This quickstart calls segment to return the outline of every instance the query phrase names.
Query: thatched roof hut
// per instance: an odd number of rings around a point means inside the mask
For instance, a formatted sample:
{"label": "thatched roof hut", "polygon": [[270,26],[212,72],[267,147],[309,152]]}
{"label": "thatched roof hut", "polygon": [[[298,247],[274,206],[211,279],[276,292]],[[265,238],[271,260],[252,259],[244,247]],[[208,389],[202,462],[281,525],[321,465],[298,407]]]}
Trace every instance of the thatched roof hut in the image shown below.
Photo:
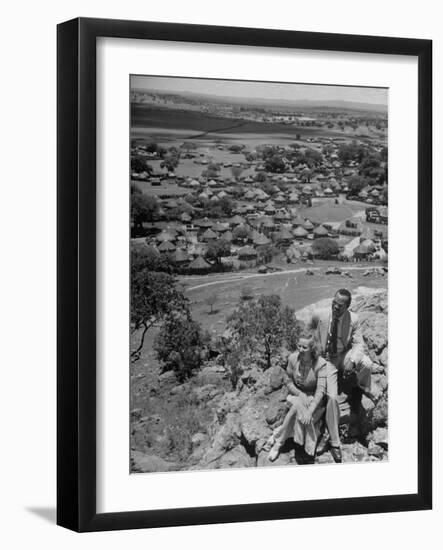
{"label": "thatched roof hut", "polygon": [[162,253],[172,252],[175,251],[176,247],[169,241],[164,241],[158,246],[158,250]]}
{"label": "thatched roof hut", "polygon": [[271,243],[271,242],[264,234],[256,232],[258,234],[254,236],[253,237],[253,244],[256,246],[265,246]]}
{"label": "thatched roof hut", "polygon": [[240,259],[244,261],[254,259],[257,257],[257,253],[255,249],[248,245],[239,249],[237,253],[239,258]]}
{"label": "thatched roof hut", "polygon": [[201,271],[207,271],[211,269],[211,265],[201,256],[199,256],[193,260],[189,265],[188,267],[190,270]]}
{"label": "thatched roof hut", "polygon": [[299,238],[306,238],[308,235],[308,231],[301,226],[299,226],[295,228],[292,233],[293,233],[294,237]]}
{"label": "thatched roof hut", "polygon": [[324,237],[328,236],[328,230],[322,225],[318,225],[313,231],[314,237],[317,238]]}

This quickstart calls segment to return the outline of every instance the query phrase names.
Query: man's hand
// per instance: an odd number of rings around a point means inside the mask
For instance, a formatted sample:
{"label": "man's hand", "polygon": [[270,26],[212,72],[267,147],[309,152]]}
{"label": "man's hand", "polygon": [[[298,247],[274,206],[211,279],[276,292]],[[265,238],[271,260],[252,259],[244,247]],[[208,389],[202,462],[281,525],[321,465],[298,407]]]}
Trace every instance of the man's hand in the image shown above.
{"label": "man's hand", "polygon": [[355,370],[355,364],[353,360],[354,359],[348,358],[346,362],[344,363],[343,368],[343,377],[346,378],[350,376]]}

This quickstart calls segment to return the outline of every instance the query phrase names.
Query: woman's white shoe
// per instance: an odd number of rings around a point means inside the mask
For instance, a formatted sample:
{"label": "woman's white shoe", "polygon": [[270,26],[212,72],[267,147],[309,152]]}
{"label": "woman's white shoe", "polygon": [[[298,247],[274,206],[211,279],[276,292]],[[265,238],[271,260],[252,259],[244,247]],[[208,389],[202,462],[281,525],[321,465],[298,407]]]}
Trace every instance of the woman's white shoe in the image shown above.
{"label": "woman's white shoe", "polygon": [[271,462],[276,460],[279,455],[280,451],[280,445],[277,443],[275,443],[269,452],[268,456],[268,460],[271,461]]}

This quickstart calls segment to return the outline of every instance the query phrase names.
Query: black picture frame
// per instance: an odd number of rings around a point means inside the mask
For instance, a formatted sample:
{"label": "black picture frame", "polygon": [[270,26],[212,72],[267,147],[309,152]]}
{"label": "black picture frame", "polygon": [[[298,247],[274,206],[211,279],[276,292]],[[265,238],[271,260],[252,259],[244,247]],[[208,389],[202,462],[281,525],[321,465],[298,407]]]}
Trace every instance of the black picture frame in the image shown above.
{"label": "black picture frame", "polygon": [[[57,440],[57,524],[79,532],[296,518],[430,509],[432,505],[432,172],[432,46],[431,40],[334,34],[151,22],[79,18],[58,25],[57,96],[58,266]],[[418,449],[417,494],[236,505],[110,513],[96,513],[96,318],[96,41],[97,37],[106,37],[286,48],[416,56],[418,60],[418,355]]]}

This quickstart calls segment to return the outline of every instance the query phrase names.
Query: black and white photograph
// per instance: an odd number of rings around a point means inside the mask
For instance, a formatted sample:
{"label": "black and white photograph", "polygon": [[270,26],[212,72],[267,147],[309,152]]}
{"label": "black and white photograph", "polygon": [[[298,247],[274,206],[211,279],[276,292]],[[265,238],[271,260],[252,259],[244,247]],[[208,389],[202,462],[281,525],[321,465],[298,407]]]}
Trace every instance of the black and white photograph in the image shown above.
{"label": "black and white photograph", "polygon": [[376,88],[130,75],[131,326],[130,376],[131,472],[155,472],[388,461],[388,89]]}

